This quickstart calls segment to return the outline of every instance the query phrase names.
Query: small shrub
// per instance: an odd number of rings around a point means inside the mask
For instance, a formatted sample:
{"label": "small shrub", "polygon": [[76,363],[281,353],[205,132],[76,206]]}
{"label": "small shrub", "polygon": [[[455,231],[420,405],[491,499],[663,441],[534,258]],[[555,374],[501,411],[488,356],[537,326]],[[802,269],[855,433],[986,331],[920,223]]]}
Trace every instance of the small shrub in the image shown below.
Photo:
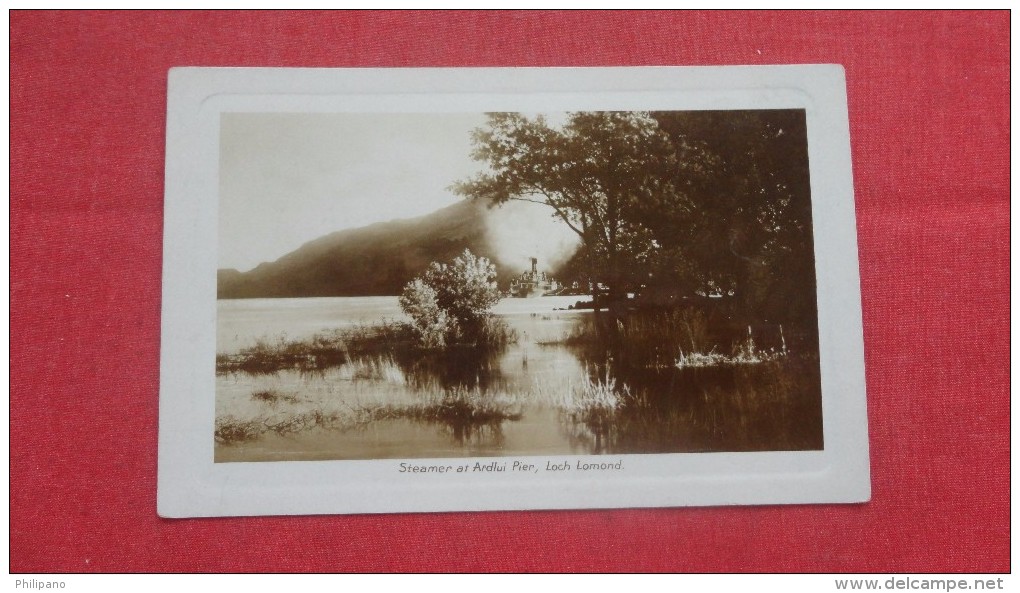
{"label": "small shrub", "polygon": [[495,267],[487,258],[474,256],[468,249],[462,254],[448,263],[433,262],[422,276],[415,279],[406,285],[400,299],[401,308],[412,320],[411,325],[421,347],[428,349],[440,349],[457,342],[484,341],[494,337],[499,341],[510,336],[509,329],[492,324],[490,310],[501,298],[495,281],[496,275]]}
{"label": "small shrub", "polygon": [[465,325],[474,325],[487,315],[492,306],[500,300],[500,294],[497,287],[495,266],[486,258],[476,256],[466,249],[463,254],[453,259],[450,264],[433,262],[422,278],[423,282],[434,289],[438,306],[450,316]]}
{"label": "small shrub", "polygon": [[445,347],[448,336],[454,336],[457,332],[456,320],[439,306],[437,291],[421,278],[417,278],[406,285],[399,301],[401,308],[411,319],[411,326],[420,345],[428,349],[439,349]]}

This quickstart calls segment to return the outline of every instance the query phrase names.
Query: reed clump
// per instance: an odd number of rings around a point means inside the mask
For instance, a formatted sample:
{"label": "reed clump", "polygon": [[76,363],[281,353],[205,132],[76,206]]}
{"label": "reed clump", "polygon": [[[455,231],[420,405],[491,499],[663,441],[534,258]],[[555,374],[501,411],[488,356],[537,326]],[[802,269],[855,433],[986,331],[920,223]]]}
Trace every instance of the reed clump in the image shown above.
{"label": "reed clump", "polygon": [[[380,396],[373,388],[380,378],[353,379],[351,388],[338,391],[327,391],[314,396],[299,397],[269,388],[252,392],[249,406],[232,406],[229,411],[221,411],[215,422],[215,440],[223,445],[252,441],[271,433],[284,435],[316,428],[346,430],[378,421],[401,419],[448,425],[457,428],[497,424],[507,420],[516,421],[522,418],[522,396],[501,392],[488,392],[477,387],[445,389],[435,386],[430,389],[412,389],[404,383],[390,397]],[[396,372],[387,368],[385,359],[371,365],[372,374]],[[336,371],[338,375],[353,376],[367,367],[353,369]],[[368,381],[368,387],[363,391],[358,389],[357,384]]]}
{"label": "reed clump", "polygon": [[306,340],[288,340],[284,335],[272,341],[265,338],[260,339],[252,346],[244,348],[233,354],[217,354],[216,369],[218,374],[241,372],[254,375],[272,374],[282,370],[317,371],[340,366],[355,359],[390,354],[411,343],[412,337],[406,324],[393,321],[383,321],[369,325],[361,325],[319,333]]}
{"label": "reed clump", "polygon": [[522,416],[521,397],[505,393],[489,393],[477,388],[456,388],[443,392],[425,393],[420,396],[421,401],[407,405],[391,405],[378,408],[371,415],[376,419],[402,418],[432,422],[441,422],[451,424],[487,424],[509,420],[519,420]]}
{"label": "reed clump", "polygon": [[676,368],[692,368],[731,365],[749,365],[765,363],[787,356],[787,352],[784,339],[780,349],[771,348],[767,349],[761,349],[756,346],[751,327],[748,327],[746,339],[741,340],[734,344],[731,355],[727,356],[713,350],[707,353],[695,351],[689,352],[680,351],[675,363]]}
{"label": "reed clump", "polygon": [[[407,359],[418,355],[423,348],[412,327],[403,322],[384,321],[373,324],[337,329],[319,333],[305,340],[289,340],[284,335],[273,340],[265,338],[257,340],[255,344],[232,354],[221,353],[216,356],[216,374],[245,373],[251,375],[270,375],[286,370],[295,370],[303,372],[318,372],[351,364],[358,365],[365,379],[380,375],[389,380],[394,377],[388,370],[394,368],[395,364],[378,365],[377,360],[387,359],[391,362],[397,358]],[[446,342],[442,347],[431,349],[441,352],[468,347],[490,352],[501,351],[518,340],[518,333],[504,320],[494,316],[482,318],[470,335],[464,334],[462,340]]]}

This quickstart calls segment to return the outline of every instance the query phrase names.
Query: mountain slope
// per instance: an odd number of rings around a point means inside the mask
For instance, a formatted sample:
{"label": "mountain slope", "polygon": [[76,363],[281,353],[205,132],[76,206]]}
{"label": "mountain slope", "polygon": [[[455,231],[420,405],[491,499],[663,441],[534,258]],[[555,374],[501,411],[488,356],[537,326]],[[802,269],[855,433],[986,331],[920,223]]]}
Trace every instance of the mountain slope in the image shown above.
{"label": "mountain slope", "polygon": [[[464,200],[422,217],[378,223],[369,226],[332,233],[308,243],[274,262],[261,264],[249,272],[233,270],[218,270],[218,299],[242,298],[340,296],[398,295],[408,281],[425,270],[431,261],[447,261],[467,249],[496,261],[486,239],[485,205]],[[497,263],[497,270],[501,277],[521,270],[504,270]]]}

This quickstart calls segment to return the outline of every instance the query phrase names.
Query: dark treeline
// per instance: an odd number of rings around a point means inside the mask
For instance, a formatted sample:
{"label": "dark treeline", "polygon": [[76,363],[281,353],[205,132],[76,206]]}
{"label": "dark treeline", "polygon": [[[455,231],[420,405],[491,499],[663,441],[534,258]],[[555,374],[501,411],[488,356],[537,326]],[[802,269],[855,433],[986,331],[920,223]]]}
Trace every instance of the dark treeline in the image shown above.
{"label": "dark treeline", "polygon": [[488,163],[490,172],[455,185],[461,195],[493,203],[520,200],[545,204],[580,237],[582,247],[564,272],[604,285],[607,302],[621,302],[626,293],[639,293],[637,303],[722,308],[733,324],[787,324],[806,334],[816,334],[815,283],[806,125],[804,110],[757,110],[751,111],[573,112],[562,126],[550,126],[542,117],[530,118],[514,113],[490,113],[487,127],[474,132],[475,158]]}

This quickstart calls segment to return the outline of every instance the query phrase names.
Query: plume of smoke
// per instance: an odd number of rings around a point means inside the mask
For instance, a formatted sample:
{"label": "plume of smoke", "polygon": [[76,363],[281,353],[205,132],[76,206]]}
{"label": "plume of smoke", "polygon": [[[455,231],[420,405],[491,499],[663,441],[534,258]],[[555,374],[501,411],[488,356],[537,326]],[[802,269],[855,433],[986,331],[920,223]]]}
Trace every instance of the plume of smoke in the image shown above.
{"label": "plume of smoke", "polygon": [[539,204],[511,201],[500,206],[486,210],[486,226],[488,243],[499,262],[512,269],[526,269],[530,267],[530,257],[537,257],[541,270],[550,270],[566,262],[577,250],[580,244],[579,237],[560,220],[554,217],[551,209]]}

